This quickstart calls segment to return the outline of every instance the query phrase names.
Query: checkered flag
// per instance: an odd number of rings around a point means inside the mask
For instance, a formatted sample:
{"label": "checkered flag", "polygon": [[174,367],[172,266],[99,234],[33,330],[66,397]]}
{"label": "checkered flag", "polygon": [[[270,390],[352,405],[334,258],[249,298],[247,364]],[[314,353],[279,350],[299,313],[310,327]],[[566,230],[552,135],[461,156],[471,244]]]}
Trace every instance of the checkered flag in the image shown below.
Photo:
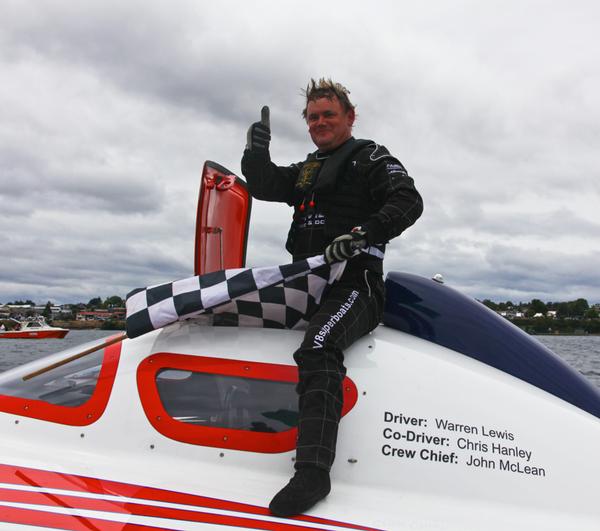
{"label": "checkered flag", "polygon": [[208,313],[214,325],[267,327],[274,328],[303,329],[319,306],[324,290],[342,275],[346,262],[327,264],[324,256],[320,255],[286,265],[270,267],[222,270],[169,283],[134,290],[127,295],[126,302],[127,315],[126,324],[128,337],[133,338],[180,320],[190,319]]}

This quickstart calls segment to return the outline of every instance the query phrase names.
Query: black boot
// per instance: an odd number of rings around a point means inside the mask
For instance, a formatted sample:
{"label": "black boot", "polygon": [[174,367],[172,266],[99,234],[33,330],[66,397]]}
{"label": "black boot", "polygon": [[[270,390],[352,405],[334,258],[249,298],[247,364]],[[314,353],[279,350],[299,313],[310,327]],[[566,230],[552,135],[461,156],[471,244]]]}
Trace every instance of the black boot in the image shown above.
{"label": "black boot", "polygon": [[326,470],[314,467],[299,468],[294,476],[284,488],[276,494],[269,506],[271,513],[276,516],[285,517],[292,516],[304,513],[319,501],[328,495],[331,488],[329,474]]}

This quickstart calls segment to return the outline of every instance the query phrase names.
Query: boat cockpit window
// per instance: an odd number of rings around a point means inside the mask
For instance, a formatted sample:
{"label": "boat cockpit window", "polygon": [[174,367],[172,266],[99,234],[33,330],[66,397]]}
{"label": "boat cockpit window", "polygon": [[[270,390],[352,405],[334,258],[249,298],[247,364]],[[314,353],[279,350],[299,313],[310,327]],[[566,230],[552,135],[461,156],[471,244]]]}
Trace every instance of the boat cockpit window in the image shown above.
{"label": "boat cockpit window", "polygon": [[120,357],[122,336],[105,338],[74,347],[8,370],[0,374],[0,411],[54,423],[75,426],[87,426],[97,421],[104,413],[111,393]]}
{"label": "boat cockpit window", "polygon": [[[158,352],[144,359],[138,367],[137,374],[138,389],[143,409],[150,424],[161,434],[174,440],[195,445],[263,453],[277,453],[293,450],[296,444],[298,415],[298,398],[295,390],[298,380],[297,366],[242,360],[162,352]],[[343,383],[344,398],[342,415],[346,414],[356,403],[358,392],[353,382],[346,377]]]}
{"label": "boat cockpit window", "polygon": [[26,380],[22,379],[26,371],[20,370],[15,372],[7,378],[0,378],[0,395],[30,399],[46,402],[50,404],[73,407],[80,406],[90,399],[96,387],[101,368],[104,355],[104,348],[89,355],[55,368]]}
{"label": "boat cockpit window", "polygon": [[200,426],[213,427],[268,433],[278,433],[296,427],[298,419],[298,401],[294,382],[266,380],[167,368],[158,372],[156,376],[156,385],[160,399],[165,410],[174,419],[181,422]]}

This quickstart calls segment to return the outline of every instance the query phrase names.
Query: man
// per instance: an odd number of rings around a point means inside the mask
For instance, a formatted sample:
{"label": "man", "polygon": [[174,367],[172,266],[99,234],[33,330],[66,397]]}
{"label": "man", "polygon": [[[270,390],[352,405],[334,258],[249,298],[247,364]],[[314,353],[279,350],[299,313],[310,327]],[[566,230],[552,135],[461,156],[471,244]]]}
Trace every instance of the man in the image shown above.
{"label": "man", "polygon": [[300,348],[293,354],[299,369],[299,421],[294,478],[271,500],[270,511],[277,516],[292,516],[306,511],[330,492],[329,472],[333,462],[343,399],[341,384],[346,372],[343,351],[356,340],[376,328],[382,316],[384,291],[382,262],[386,243],[415,222],[422,213],[422,200],[402,164],[383,147],[371,141],[353,139],[352,130],[355,119],[355,107],[350,101],[345,87],[330,80],[311,81],[306,90],[306,105],[302,113],[317,150],[303,162],[284,167],[272,164],[269,153],[270,131],[268,106],[263,108],[261,121],[250,126],[242,163],[242,173],[247,178],[248,188],[254,198],[270,201],[286,202],[295,209],[286,245],[294,261],[324,253],[328,263],[348,260],[342,276],[324,297],[318,311],[311,319]]}

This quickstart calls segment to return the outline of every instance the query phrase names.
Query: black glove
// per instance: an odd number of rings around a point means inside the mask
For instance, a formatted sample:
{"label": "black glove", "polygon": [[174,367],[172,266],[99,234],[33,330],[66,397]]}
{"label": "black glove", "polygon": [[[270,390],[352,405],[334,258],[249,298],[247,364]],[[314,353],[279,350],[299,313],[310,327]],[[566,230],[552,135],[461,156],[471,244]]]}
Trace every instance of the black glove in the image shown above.
{"label": "black glove", "polygon": [[246,149],[256,152],[268,153],[271,136],[270,131],[270,114],[268,106],[263,106],[261,113],[261,121],[253,123],[248,130]]}
{"label": "black glove", "polygon": [[338,237],[325,249],[325,259],[329,264],[346,260],[358,254],[361,250],[367,246],[366,232],[359,230],[354,230],[351,232]]}

